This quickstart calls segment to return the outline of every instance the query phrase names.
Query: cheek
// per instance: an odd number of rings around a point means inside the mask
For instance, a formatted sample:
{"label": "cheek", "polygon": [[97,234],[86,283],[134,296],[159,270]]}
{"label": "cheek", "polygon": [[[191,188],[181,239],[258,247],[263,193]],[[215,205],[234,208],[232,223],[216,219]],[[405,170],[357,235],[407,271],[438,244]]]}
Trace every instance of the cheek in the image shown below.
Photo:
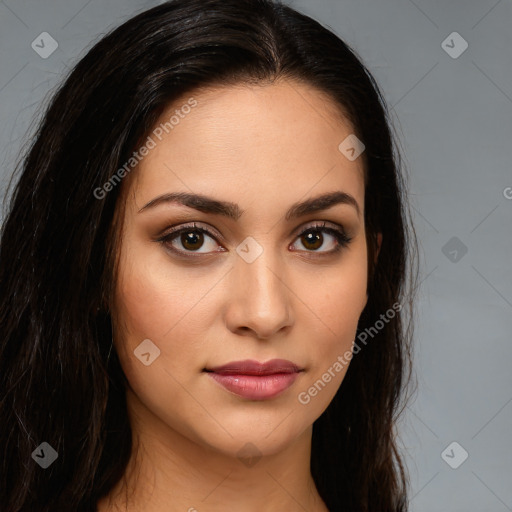
{"label": "cheek", "polygon": [[[200,290],[191,286],[186,271],[178,270],[171,272],[171,266],[165,260],[165,255],[155,255],[142,251],[132,251],[121,264],[115,299],[115,333],[116,349],[124,372],[131,387],[141,402],[159,416],[167,421],[177,421],[180,415],[175,412],[190,406],[189,399],[183,392],[182,385],[189,388],[189,381],[194,375],[193,371],[198,365],[198,344],[205,338],[198,332],[200,328],[197,322],[190,322],[190,317],[197,314],[199,297],[206,294],[208,288],[207,283],[203,283]],[[158,356],[147,366],[133,353],[144,340],[149,340],[158,348]],[[155,349],[150,343],[150,351]]]}
{"label": "cheek", "polygon": [[[366,301],[366,285],[365,274],[359,276],[353,272],[342,284],[338,283],[335,290],[330,291],[319,297],[311,299],[316,306],[318,320],[312,319],[316,324],[320,323],[320,328],[312,329],[316,334],[313,338],[314,342],[314,354],[313,352],[314,366],[311,371],[316,375],[323,373],[342,355],[351,350],[353,342],[356,336],[358,322]],[[311,352],[311,345],[308,350]]]}
{"label": "cheek", "polygon": [[306,340],[305,352],[309,354],[310,367],[308,375],[300,389],[299,403],[307,406],[306,410],[314,416],[320,415],[333,398],[342,382],[351,361],[353,343],[357,333],[357,327],[360,316],[366,304],[367,271],[364,247],[359,247],[346,260],[345,265],[340,265],[339,269],[325,274],[316,287],[317,293],[308,295],[308,305],[315,314],[307,314],[308,322],[307,331],[310,333]]}
{"label": "cheek", "polygon": [[345,276],[343,283],[340,283],[337,291],[333,292],[333,296],[329,301],[331,313],[334,319],[333,324],[333,331],[340,334],[345,333],[349,333],[352,338],[355,334],[360,316],[366,304],[367,298],[366,294],[367,288],[367,272],[366,265],[354,269],[350,274]]}
{"label": "cheek", "polygon": [[196,307],[202,297],[206,295],[211,284],[206,275],[204,279],[192,275],[192,271],[172,264],[164,249],[155,250],[153,241],[150,246],[133,242],[133,249],[127,252],[120,264],[120,273],[116,293],[116,309],[119,318],[123,320],[122,327],[128,330],[131,338],[154,338],[160,342],[173,337],[186,326],[191,315],[195,315]]}
{"label": "cheek", "polygon": [[308,305],[315,314],[322,333],[321,339],[324,350],[330,352],[342,348],[353,341],[360,316],[367,302],[367,277],[366,244],[359,242],[337,268],[325,273],[315,286],[316,293],[308,293]]}
{"label": "cheek", "polygon": [[132,336],[138,336],[159,338],[186,314],[186,305],[182,295],[179,290],[179,282],[174,281],[174,285],[170,286],[171,279],[157,273],[150,265],[139,265],[123,273],[116,295],[116,302],[119,315],[123,320],[123,326],[127,328]]}
{"label": "cheek", "polygon": [[160,351],[155,367],[162,366],[182,381],[190,378],[190,370],[200,365],[198,355],[202,350],[206,337],[205,328],[212,323],[207,315],[214,315],[211,301],[213,295],[211,291],[219,277],[196,269],[188,269],[171,265],[165,252],[134,244],[135,249],[131,249],[122,259],[115,297],[115,315],[117,319],[115,327],[116,346],[126,374],[138,373],[142,369],[139,360],[134,355],[134,351],[144,340],[149,339]]}

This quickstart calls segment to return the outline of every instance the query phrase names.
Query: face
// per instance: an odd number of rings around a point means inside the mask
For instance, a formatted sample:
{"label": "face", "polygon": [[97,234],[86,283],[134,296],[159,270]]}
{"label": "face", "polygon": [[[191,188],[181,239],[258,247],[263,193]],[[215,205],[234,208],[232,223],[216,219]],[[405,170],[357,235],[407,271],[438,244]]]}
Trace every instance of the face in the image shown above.
{"label": "face", "polygon": [[[331,101],[316,90],[296,82],[284,81],[270,85],[235,86],[199,91],[172,105],[150,135],[147,153],[122,185],[127,189],[113,313],[115,346],[129,383],[129,406],[137,409],[142,422],[155,422],[170,433],[232,457],[247,443],[253,443],[262,454],[276,453],[304,434],[330,403],[346,374],[359,317],[367,301],[367,252],[364,221],[364,185],[362,159],[348,160],[337,147],[353,130]],[[172,199],[170,194],[187,194],[189,199]]]}

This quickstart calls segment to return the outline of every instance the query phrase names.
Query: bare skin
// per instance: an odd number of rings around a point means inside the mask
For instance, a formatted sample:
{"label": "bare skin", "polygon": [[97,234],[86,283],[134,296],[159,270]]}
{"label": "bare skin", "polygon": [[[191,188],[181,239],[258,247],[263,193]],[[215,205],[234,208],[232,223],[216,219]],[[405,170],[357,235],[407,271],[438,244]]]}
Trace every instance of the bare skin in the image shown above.
{"label": "bare skin", "polygon": [[[284,80],[269,85],[223,87],[201,90],[177,102],[161,117],[164,122],[192,96],[198,103],[149,153],[124,181],[126,202],[115,303],[111,305],[114,322],[114,343],[130,385],[127,400],[135,448],[124,478],[98,505],[98,511],[193,512],[236,510],[242,512],[328,512],[316,488],[310,472],[312,425],[332,400],[349,366],[333,372],[332,368],[339,356],[352,349],[358,321],[367,301],[367,247],[365,237],[363,159],[348,160],[337,147],[353,130],[331,101],[312,87]],[[276,358],[291,360],[302,369],[290,387],[272,398],[254,400],[230,392],[203,370],[233,361],[249,359],[264,362]],[[176,192],[200,194],[237,204],[243,213],[237,220],[170,202],[142,208],[157,196]],[[358,207],[346,202],[286,220],[285,213],[295,203],[340,190],[353,198]],[[147,367],[133,352],[147,338],[161,352]],[[344,231],[352,240],[342,247],[335,236],[321,227],[310,238],[300,233],[325,221],[327,227]],[[331,379],[306,405],[297,399],[330,369]],[[165,242],[156,240],[175,226],[188,226],[188,231]],[[263,250],[250,264],[236,249]],[[245,245],[251,236],[258,245]],[[213,234],[197,232],[203,226]],[[244,446],[248,459],[239,455]]]}

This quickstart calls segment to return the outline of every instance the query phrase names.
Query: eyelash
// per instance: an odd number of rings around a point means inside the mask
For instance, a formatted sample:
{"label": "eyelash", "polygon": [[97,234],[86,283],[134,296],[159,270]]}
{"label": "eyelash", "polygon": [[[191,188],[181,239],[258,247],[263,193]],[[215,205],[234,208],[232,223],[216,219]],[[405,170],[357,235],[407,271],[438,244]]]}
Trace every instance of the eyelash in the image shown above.
{"label": "eyelash", "polygon": [[[298,234],[296,238],[299,238],[310,232],[319,232],[323,231],[333,236],[337,242],[337,247],[329,251],[316,251],[306,250],[305,252],[311,253],[315,257],[320,257],[332,255],[339,252],[343,249],[347,247],[352,240],[352,237],[348,237],[343,230],[326,226],[326,222],[322,222],[306,227],[303,231]],[[210,237],[216,240],[216,235],[205,227],[199,227],[194,223],[173,229],[157,239],[156,242],[160,242],[173,252],[186,257],[195,258],[208,255],[210,253],[200,253],[194,254],[194,251],[184,251],[176,249],[169,244],[172,240],[176,238],[184,232],[200,232],[205,233]]]}

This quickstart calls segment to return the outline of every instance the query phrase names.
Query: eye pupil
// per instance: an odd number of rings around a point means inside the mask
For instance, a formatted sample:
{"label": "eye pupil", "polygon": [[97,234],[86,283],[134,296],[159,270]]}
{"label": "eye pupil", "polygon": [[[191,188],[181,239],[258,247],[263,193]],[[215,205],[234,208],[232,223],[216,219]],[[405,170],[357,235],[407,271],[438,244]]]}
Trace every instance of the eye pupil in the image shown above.
{"label": "eye pupil", "polygon": [[307,243],[311,245],[311,244],[315,245],[311,248],[315,249],[320,248],[323,242],[323,237],[318,231],[316,232],[311,231],[309,232],[302,237],[307,240]]}
{"label": "eye pupil", "polygon": [[[196,250],[200,248],[203,243],[204,235],[199,231],[189,231],[181,235],[181,241],[184,247],[190,250]],[[190,247],[189,244],[195,245],[196,243],[200,245],[197,247]]]}

